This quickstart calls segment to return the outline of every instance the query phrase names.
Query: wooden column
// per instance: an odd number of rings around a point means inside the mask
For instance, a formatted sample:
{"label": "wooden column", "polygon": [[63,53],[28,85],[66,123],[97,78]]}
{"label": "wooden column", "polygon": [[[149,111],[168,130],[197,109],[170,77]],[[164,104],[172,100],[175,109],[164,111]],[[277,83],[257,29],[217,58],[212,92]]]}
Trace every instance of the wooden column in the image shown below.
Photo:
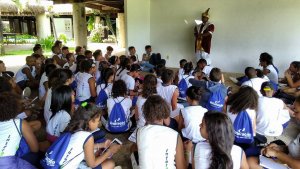
{"label": "wooden column", "polygon": [[86,21],[85,8],[85,4],[81,3],[73,3],[73,25],[75,44],[77,46],[87,46],[87,28]]}

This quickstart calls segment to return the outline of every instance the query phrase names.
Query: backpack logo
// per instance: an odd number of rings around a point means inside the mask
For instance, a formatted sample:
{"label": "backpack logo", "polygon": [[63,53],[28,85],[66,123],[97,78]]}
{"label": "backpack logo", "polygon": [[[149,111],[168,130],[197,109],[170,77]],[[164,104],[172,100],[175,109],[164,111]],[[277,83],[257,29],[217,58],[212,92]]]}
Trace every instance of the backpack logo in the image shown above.
{"label": "backpack logo", "polygon": [[129,126],[129,124],[125,114],[125,112],[121,104],[121,103],[125,98],[123,100],[117,103],[116,101],[114,106],[109,116],[108,123],[108,128],[110,131],[111,132],[123,132],[128,130]]}
{"label": "backpack logo", "polygon": [[249,144],[253,142],[254,141],[252,125],[252,122],[247,112],[245,111],[241,111],[237,116],[233,124],[234,131],[235,135],[235,142],[240,143]]}
{"label": "backpack logo", "polygon": [[219,111],[221,112],[223,108],[225,100],[224,96],[223,98],[221,91],[222,92],[220,88],[215,91],[211,92],[210,96],[209,97],[208,101],[206,105],[206,107],[208,110]]}

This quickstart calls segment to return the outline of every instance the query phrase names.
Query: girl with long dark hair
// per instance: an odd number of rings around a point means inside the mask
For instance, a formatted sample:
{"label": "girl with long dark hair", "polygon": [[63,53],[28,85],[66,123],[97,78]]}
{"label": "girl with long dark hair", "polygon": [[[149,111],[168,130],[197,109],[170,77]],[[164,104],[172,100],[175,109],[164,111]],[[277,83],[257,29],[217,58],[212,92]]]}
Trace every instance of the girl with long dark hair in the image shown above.
{"label": "girl with long dark hair", "polygon": [[[200,142],[196,144],[193,152],[192,153],[193,158],[192,159],[192,164],[193,168],[198,169],[244,169],[249,168],[246,159],[246,157],[243,151],[240,147],[233,145],[234,139],[234,133],[232,124],[230,119],[225,114],[218,112],[212,111],[208,111],[204,116],[201,124],[200,125],[200,132],[202,137],[207,140],[204,142]],[[193,146],[189,146],[190,148]]]}

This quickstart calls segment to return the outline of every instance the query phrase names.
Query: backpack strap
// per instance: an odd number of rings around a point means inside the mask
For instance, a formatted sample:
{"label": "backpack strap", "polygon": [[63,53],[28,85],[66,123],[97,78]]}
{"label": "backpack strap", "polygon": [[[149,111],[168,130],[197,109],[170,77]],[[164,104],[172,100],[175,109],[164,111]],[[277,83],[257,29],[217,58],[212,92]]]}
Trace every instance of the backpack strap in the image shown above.
{"label": "backpack strap", "polygon": [[13,122],[21,138],[22,138],[22,135],[18,128],[14,119],[13,118]]}
{"label": "backpack strap", "polygon": [[[124,100],[125,100],[125,96],[121,101],[117,100],[117,97],[116,100],[119,101],[118,103],[120,103]],[[116,104],[117,102],[115,100],[114,98],[113,100]]]}
{"label": "backpack strap", "polygon": [[82,152],[78,154],[71,159],[67,161],[60,166],[60,168],[63,168],[68,164],[74,159],[83,153],[83,150]]}
{"label": "backpack strap", "polygon": [[[60,168],[62,168],[66,166],[68,164],[74,159],[83,153],[85,151],[83,151],[81,152],[72,158],[61,165]],[[86,139],[84,142],[84,145],[90,137],[94,135],[90,134]]]}

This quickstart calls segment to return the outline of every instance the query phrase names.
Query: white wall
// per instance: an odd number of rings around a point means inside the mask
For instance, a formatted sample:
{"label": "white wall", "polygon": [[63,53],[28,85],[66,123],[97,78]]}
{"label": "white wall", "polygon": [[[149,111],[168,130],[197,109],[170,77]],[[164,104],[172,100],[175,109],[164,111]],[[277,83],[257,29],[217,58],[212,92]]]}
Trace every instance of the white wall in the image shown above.
{"label": "white wall", "polygon": [[126,30],[126,47],[131,46],[135,46],[138,55],[140,60],[142,56],[142,53],[144,53],[144,49],[145,45],[149,45],[150,43],[150,0],[125,0],[124,6],[125,10]]}
{"label": "white wall", "polygon": [[125,0],[125,6],[127,30],[127,42],[126,46],[135,45],[139,55],[144,51],[144,45],[151,43],[154,52],[161,52],[164,57],[167,58],[167,66],[177,67],[180,59],[185,58],[190,60],[194,59],[194,45],[193,28],[195,25],[194,19],[199,19],[203,11],[210,7],[211,20],[215,25],[216,29],[213,35],[211,55],[213,61],[213,65],[221,68],[225,71],[232,72],[243,72],[246,66],[251,66],[258,67],[258,58],[261,52],[268,52],[273,55],[275,65],[279,67],[281,75],[292,60],[300,60],[300,51],[298,46],[300,43],[299,33],[300,35],[300,11],[298,8],[300,5],[300,0],[283,0],[279,1],[269,0],[229,0],[225,1],[211,0]]}
{"label": "white wall", "polygon": [[292,60],[300,60],[300,52],[299,48],[300,40],[299,36],[300,34],[300,12],[299,8],[300,4],[300,0],[283,0],[279,1],[269,0],[228,0],[224,1],[216,0],[151,0],[150,12],[151,14],[151,26],[150,33],[153,50],[159,51],[165,56],[169,55],[170,59],[167,60],[168,66],[178,66],[179,59],[184,58],[193,59],[194,53],[194,45],[193,28],[195,25],[194,19],[200,19],[201,13],[210,7],[211,20],[215,25],[216,29],[213,35],[211,55],[213,61],[213,65],[221,68],[225,71],[236,72],[243,72],[246,66],[251,66],[258,67],[258,58],[261,52],[268,52],[273,55],[275,64],[278,66],[282,74]]}
{"label": "white wall", "polygon": [[58,37],[61,34],[65,34],[68,39],[72,39],[73,38],[73,34],[72,19],[70,18],[54,18],[55,27],[57,35]]}

